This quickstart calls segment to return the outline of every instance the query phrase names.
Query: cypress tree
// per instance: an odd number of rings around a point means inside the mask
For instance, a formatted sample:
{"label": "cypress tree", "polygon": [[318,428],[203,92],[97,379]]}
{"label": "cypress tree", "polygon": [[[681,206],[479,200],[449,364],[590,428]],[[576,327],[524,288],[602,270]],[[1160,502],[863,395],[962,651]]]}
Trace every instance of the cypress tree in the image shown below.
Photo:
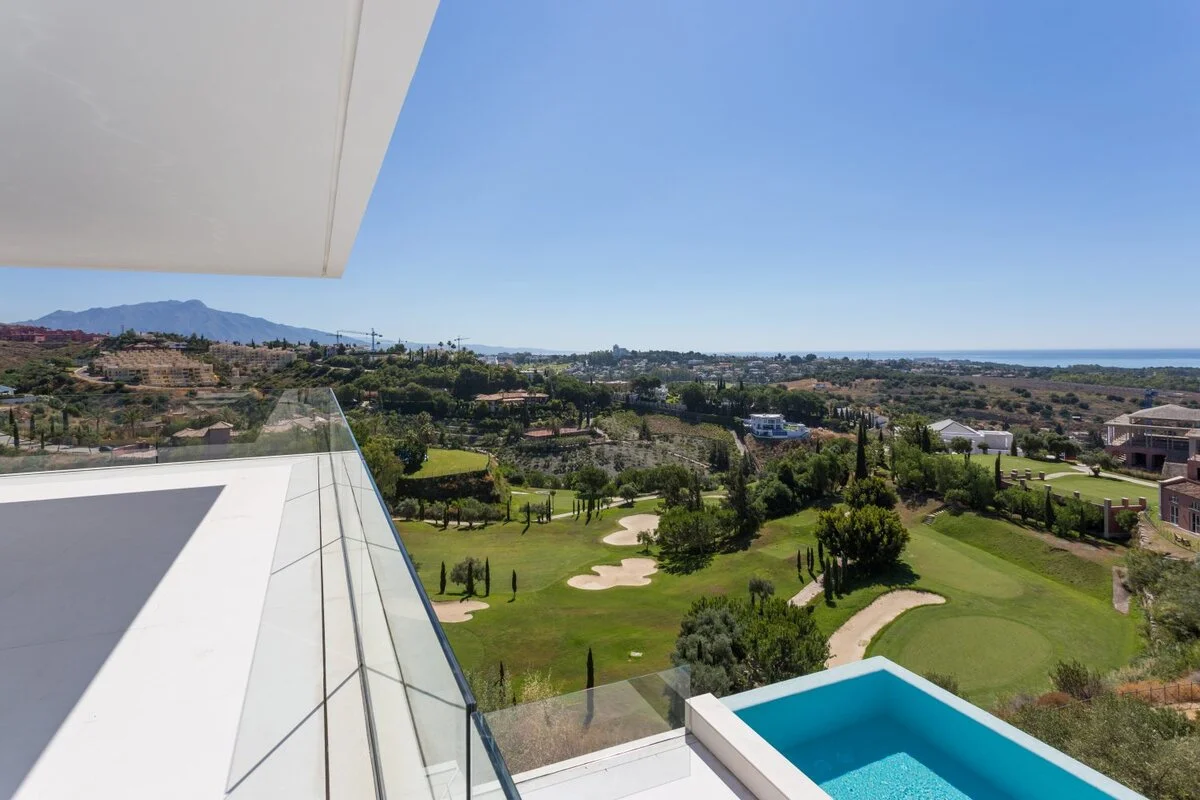
{"label": "cypress tree", "polygon": [[445,594],[447,582],[447,573],[445,561],[441,561],[441,565],[439,581],[439,594]]}
{"label": "cypress tree", "polygon": [[995,460],[994,474],[995,482],[995,486],[998,491],[1002,489],[1001,455],[998,453]]}
{"label": "cypress tree", "polygon": [[823,544],[821,541],[818,541],[818,557],[823,569],[824,569],[825,561],[824,555]]}
{"label": "cypress tree", "polygon": [[502,686],[505,682],[506,675],[504,663],[503,661],[499,661],[499,682]]}
{"label": "cypress tree", "polygon": [[511,495],[507,498],[506,509],[506,522],[511,521],[511,507],[512,499]]}
{"label": "cypress tree", "polygon": [[797,575],[802,578],[804,567],[804,560],[802,551],[799,548],[796,553],[796,565]]}
{"label": "cypress tree", "polygon": [[868,477],[868,469],[866,455],[866,445],[867,439],[865,419],[860,419],[857,441],[855,471],[855,480],[861,480]]}
{"label": "cypress tree", "polygon": [[474,570],[474,566],[473,564],[469,566],[467,572],[465,593],[467,597],[475,595]]}
{"label": "cypress tree", "polygon": [[511,586],[514,600],[517,592],[517,574],[514,568],[511,577]]}
{"label": "cypress tree", "polygon": [[593,656],[592,649],[589,647],[587,655],[586,668],[586,688],[590,690],[595,687],[594,661]]}
{"label": "cypress tree", "polygon": [[1018,453],[1016,441],[1016,437],[1013,436],[1010,446],[1010,456],[1017,457]]}
{"label": "cypress tree", "polygon": [[1045,494],[1044,522],[1048,530],[1052,526],[1055,518],[1055,512],[1051,489],[1047,486]]}
{"label": "cypress tree", "polygon": [[485,558],[484,583],[485,581],[485,596],[490,596],[490,558]]}

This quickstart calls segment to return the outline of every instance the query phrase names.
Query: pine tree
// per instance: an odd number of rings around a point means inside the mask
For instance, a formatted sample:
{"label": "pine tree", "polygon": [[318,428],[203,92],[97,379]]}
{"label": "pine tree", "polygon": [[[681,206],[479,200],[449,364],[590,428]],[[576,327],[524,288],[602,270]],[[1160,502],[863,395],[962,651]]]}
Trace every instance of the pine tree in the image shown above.
{"label": "pine tree", "polygon": [[586,668],[586,689],[593,689],[595,685],[594,662],[592,650],[589,646],[587,655]]}
{"label": "pine tree", "polygon": [[439,594],[445,594],[447,582],[447,573],[445,561],[441,561],[441,565],[439,583]]}
{"label": "pine tree", "polygon": [[511,577],[511,586],[514,600],[517,592],[517,574],[514,568]]}
{"label": "pine tree", "polygon": [[490,596],[490,583],[491,579],[490,574],[490,558],[485,558],[484,580],[485,584],[485,596]]}

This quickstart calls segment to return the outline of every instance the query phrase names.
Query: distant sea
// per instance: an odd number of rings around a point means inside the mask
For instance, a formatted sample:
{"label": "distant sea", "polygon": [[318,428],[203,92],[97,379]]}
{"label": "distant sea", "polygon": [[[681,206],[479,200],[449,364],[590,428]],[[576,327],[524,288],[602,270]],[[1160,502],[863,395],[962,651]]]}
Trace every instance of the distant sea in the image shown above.
{"label": "distant sea", "polygon": [[1093,365],[1123,368],[1184,367],[1200,368],[1200,349],[1153,349],[1081,350],[1011,350],[939,351],[851,351],[817,352],[825,357],[860,359],[937,359],[947,361],[963,361],[984,362],[1034,367],[1063,367],[1077,365]]}

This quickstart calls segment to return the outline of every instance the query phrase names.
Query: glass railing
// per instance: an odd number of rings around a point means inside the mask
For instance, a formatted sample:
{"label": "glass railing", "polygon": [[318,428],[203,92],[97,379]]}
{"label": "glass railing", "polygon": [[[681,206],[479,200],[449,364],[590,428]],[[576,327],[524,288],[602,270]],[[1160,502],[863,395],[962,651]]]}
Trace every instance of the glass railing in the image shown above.
{"label": "glass railing", "polygon": [[586,690],[497,710],[485,715],[507,766],[519,779],[523,773],[684,727],[685,702],[691,695],[689,674],[686,668],[676,668]]}
{"label": "glass railing", "polygon": [[331,419],[341,416],[335,397],[329,389],[298,389],[267,397],[254,392],[188,392],[150,391],[11,398],[0,399],[0,474],[94,468],[112,466],[328,452],[353,448],[352,438],[336,447],[330,441]]}
{"label": "glass railing", "polygon": [[345,787],[350,796],[400,798],[517,798],[506,764],[446,639],[332,391],[299,388],[268,399],[255,394],[171,394],[148,392],[46,398],[0,407],[0,478],[4,474],[294,456],[290,476],[226,790],[231,798],[262,792],[256,781],[292,748],[323,746],[327,785]]}

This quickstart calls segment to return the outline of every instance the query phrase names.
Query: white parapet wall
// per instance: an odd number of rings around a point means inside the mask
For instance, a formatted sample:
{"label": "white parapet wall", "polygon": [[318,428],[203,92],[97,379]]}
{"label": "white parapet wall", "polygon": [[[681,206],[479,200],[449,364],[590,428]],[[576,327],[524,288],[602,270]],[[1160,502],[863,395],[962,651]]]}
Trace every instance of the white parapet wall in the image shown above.
{"label": "white parapet wall", "polygon": [[698,740],[759,800],[831,800],[830,796],[711,693],[689,699],[686,703],[686,729]]}

